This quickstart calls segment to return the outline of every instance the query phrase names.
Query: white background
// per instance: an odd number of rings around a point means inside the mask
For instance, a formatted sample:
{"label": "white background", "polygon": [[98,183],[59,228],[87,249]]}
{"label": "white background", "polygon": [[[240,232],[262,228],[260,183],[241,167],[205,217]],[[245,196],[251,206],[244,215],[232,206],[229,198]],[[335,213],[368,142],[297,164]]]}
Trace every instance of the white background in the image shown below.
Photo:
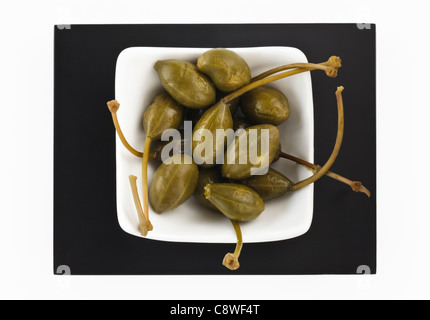
{"label": "white background", "polygon": [[[354,299],[375,299],[430,298],[430,262],[429,247],[430,239],[429,180],[430,176],[427,163],[429,152],[429,99],[430,49],[427,1],[314,1],[229,0],[205,1],[122,1],[56,0],[52,1],[15,1],[2,3],[0,67],[1,116],[0,237],[0,298],[79,299]],[[178,23],[269,23],[358,22],[377,23],[377,43],[378,189],[378,275],[370,277],[348,276],[258,276],[78,277],[56,277],[52,276],[53,246],[53,24]]]}

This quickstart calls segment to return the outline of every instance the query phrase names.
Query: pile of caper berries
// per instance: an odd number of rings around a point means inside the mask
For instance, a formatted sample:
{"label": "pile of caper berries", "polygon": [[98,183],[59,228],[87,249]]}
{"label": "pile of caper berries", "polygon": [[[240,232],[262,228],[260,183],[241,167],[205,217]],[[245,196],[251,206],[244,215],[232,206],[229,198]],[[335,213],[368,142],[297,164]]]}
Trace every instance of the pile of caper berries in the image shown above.
{"label": "pile of caper berries", "polygon": [[[257,219],[265,210],[265,202],[302,188],[327,175],[350,185],[353,189],[370,195],[361,183],[349,180],[329,171],[339,151],[343,134],[343,115],[342,86],[336,92],[339,116],[338,131],[335,147],[329,161],[321,167],[287,154],[281,150],[279,126],[289,118],[290,110],[287,97],[280,91],[270,86],[271,82],[293,75],[318,69],[325,71],[328,76],[336,77],[341,64],[339,57],[332,57],[322,64],[298,63],[278,67],[252,78],[250,68],[245,60],[232,50],[217,48],[204,52],[197,60],[196,64],[176,59],[157,61],[154,66],[164,90],[144,112],[143,125],[146,136],[143,153],[138,151],[129,145],[120,128],[116,114],[120,104],[116,101],[108,102],[116,130],[124,146],[134,155],[142,158],[142,174],[143,206],[138,195],[135,176],[129,177],[135,203],[139,218],[139,230],[144,237],[154,228],[149,219],[149,203],[155,213],[159,214],[176,208],[194,196],[201,205],[230,219],[235,229],[238,241],[235,252],[227,254],[222,264],[232,270],[238,269],[240,265],[238,260],[243,244],[239,222],[246,222]],[[269,167],[281,158],[285,158],[314,169],[314,175],[295,184],[283,174]],[[181,129],[185,120],[192,121],[192,140],[182,134],[181,140],[161,141],[162,133],[169,129]],[[157,169],[148,188],[147,167],[149,159],[164,160]],[[217,140],[218,129],[235,133],[232,139],[227,136]],[[167,159],[161,159],[162,151],[169,145],[172,151]],[[254,147],[259,161],[252,161],[249,151]],[[269,143],[266,152],[262,152],[263,136]],[[244,149],[239,142],[244,140],[248,144]],[[206,132],[212,133],[211,139],[207,138]]]}

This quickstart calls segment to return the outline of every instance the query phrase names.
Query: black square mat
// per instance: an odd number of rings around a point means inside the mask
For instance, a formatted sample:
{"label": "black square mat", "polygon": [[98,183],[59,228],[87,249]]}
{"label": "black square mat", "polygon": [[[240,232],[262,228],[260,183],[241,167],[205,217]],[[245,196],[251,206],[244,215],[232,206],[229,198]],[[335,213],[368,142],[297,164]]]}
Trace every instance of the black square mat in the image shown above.
{"label": "black square mat", "polygon": [[[253,24],[209,25],[85,25],[55,26],[54,161],[54,271],[67,270],[76,275],[221,274],[355,274],[362,271],[376,273],[376,96],[375,25],[344,24]],[[343,65],[336,79],[327,78],[323,72],[312,72],[315,126],[315,163],[324,164],[332,150],[336,133],[337,119],[334,96],[337,86],[344,85],[345,119],[345,136],[340,154],[332,170],[346,177],[363,182],[372,192],[371,198],[352,192],[348,186],[325,177],[315,184],[313,223],[309,232],[299,238],[283,241],[246,245],[241,256],[241,268],[233,273],[221,265],[223,256],[235,248],[230,244],[198,244],[162,242],[138,238],[128,234],[121,229],[117,220],[116,203],[115,133],[105,102],[115,97],[114,89],[116,60],[122,50],[137,46],[162,47],[230,47],[291,46],[302,50],[310,62],[322,62],[332,55],[341,56]]]}

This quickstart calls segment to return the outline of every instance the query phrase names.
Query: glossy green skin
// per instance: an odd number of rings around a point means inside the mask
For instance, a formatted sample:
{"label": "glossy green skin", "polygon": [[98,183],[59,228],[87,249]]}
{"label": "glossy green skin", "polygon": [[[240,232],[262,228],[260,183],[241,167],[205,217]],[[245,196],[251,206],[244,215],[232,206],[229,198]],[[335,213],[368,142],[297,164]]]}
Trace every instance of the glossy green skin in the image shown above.
{"label": "glossy green skin", "polygon": [[[193,129],[197,123],[209,108],[203,109],[195,109],[187,108],[185,112],[185,120],[192,121],[193,123]],[[233,116],[236,112],[239,106],[239,99],[234,99],[233,101],[228,104],[230,109],[231,115]],[[221,100],[223,96],[220,96],[220,98],[217,98],[217,102]]]}
{"label": "glossy green skin", "polygon": [[191,160],[189,156],[181,154],[182,155],[176,155],[170,158],[172,160],[180,160],[181,164],[177,164],[173,163],[169,164],[164,163],[158,168],[153,177],[149,191],[149,199],[151,206],[156,213],[161,213],[172,210],[179,206],[189,199],[195,190],[198,182],[199,172],[197,165],[194,163],[188,164],[184,164],[185,157]]}
{"label": "glossy green skin", "polygon": [[[239,117],[234,119],[233,125],[233,129],[236,133],[239,130],[244,130],[252,126],[246,118],[242,117]],[[281,149],[281,144],[279,144],[279,147],[276,155],[272,163],[279,161]]]}
{"label": "glossy green skin", "polygon": [[219,90],[226,92],[232,92],[250,83],[251,81],[251,71],[246,61],[233,51],[221,48],[212,49],[202,54],[197,61],[197,65],[198,69],[209,76]]}
{"label": "glossy green skin", "polygon": [[195,191],[193,195],[196,200],[203,206],[215,212],[220,212],[216,207],[207,200],[204,194],[206,185],[216,183],[220,183],[224,182],[224,178],[222,177],[220,168],[216,167],[207,169],[201,168],[199,170],[199,177],[197,186]]}
{"label": "glossy green skin", "polygon": [[[269,148],[267,165],[270,165],[276,157],[279,151],[280,138],[279,129],[272,125],[259,125],[250,127],[240,133],[235,139],[235,143],[233,143],[229,146],[225,155],[224,163],[222,166],[222,175],[227,178],[235,180],[241,180],[250,178],[252,174],[250,169],[254,168],[260,168],[260,165],[251,163],[248,150],[256,147],[250,143],[257,143],[257,152],[260,153],[261,139],[261,134],[262,130],[268,130],[269,134]],[[247,135],[247,146],[246,150],[241,150],[239,141],[243,135]],[[253,142],[249,140],[249,134],[250,130],[257,130],[257,140]],[[242,155],[242,159],[247,159],[246,163],[241,164],[239,151],[246,152],[246,155]],[[233,163],[229,164],[228,154],[234,154],[235,156]],[[263,169],[268,167],[264,167]]]}
{"label": "glossy green skin", "polygon": [[264,202],[257,192],[246,186],[240,184],[224,183],[216,183],[214,184],[208,184],[205,188],[205,197],[227,217],[232,220],[239,221],[250,221],[258,218],[265,208]]}
{"label": "glossy green skin", "polygon": [[208,77],[199,71],[196,66],[188,62],[172,59],[174,60],[169,60],[157,61],[154,67],[158,73],[161,83],[167,92],[177,101],[186,107],[198,109],[207,107],[215,103],[216,95],[216,91],[214,86]]}
{"label": "glossy green skin", "polygon": [[154,101],[146,110],[144,114],[143,120],[143,124],[145,132],[147,136],[151,137],[152,140],[157,140],[161,138],[163,132],[168,129],[177,129],[181,126],[183,118],[184,112],[184,108],[178,103],[174,100],[166,93],[162,93],[156,97]]}
{"label": "glossy green skin", "polygon": [[[195,126],[193,130],[193,139],[192,148],[194,157],[199,164],[202,162],[202,166],[206,168],[213,167],[216,163],[217,153],[224,151],[224,147],[228,139],[220,140],[217,146],[216,131],[218,129],[223,129],[225,130],[233,128],[233,121],[229,106],[223,102],[219,102],[208,109]],[[203,133],[202,129],[208,130],[212,133],[213,153],[207,156],[209,160],[204,159],[205,153],[200,156],[200,152],[195,152],[197,147],[204,148],[204,145],[208,142],[202,141]]]}
{"label": "glossy green skin", "polygon": [[242,111],[249,121],[256,124],[271,124],[277,126],[281,124],[287,120],[290,114],[290,110],[288,100],[284,94],[278,90],[267,86],[261,86],[247,93],[241,97],[241,107]]}
{"label": "glossy green skin", "polygon": [[264,201],[276,198],[281,196],[285,194],[290,191],[293,184],[289,179],[279,172],[271,168],[270,168],[268,173],[264,175],[259,175],[253,176],[247,180],[247,185],[254,190],[261,196]]}

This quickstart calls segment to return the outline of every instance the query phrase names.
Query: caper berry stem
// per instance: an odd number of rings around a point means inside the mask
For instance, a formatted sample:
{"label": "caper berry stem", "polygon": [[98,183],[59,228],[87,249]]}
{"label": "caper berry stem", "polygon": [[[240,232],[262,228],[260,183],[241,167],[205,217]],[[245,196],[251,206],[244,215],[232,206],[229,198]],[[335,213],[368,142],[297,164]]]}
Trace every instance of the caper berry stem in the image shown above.
{"label": "caper berry stem", "polygon": [[309,71],[313,70],[310,68],[305,68],[301,69],[296,69],[292,70],[276,75],[271,76],[251,83],[239,89],[228,95],[222,99],[223,103],[227,104],[246,93],[256,88],[267,84],[287,77],[308,71]]}
{"label": "caper berry stem", "polygon": [[371,195],[371,192],[359,181],[352,181],[342,176],[330,171],[328,171],[326,175],[334,179],[349,185],[354,192],[360,192],[366,194],[370,199]]}
{"label": "caper berry stem", "polygon": [[231,220],[232,223],[234,227],[237,237],[237,241],[238,241],[234,254],[236,256],[239,258],[240,255],[243,247],[243,239],[241,229],[239,224],[237,221]]}
{"label": "caper berry stem", "polygon": [[336,95],[338,110],[338,129],[335,146],[330,157],[323,167],[319,170],[312,176],[297,183],[293,185],[291,191],[296,191],[313,183],[319,179],[326,174],[334,163],[339,153],[341,146],[343,138],[344,128],[344,113],[342,92],[345,88],[341,86],[337,88]]}
{"label": "caper berry stem", "polygon": [[[111,113],[114,126],[122,143],[127,150],[134,155],[139,158],[143,158],[143,153],[138,151],[131,146],[126,139],[121,129],[118,119],[117,115],[117,111],[119,110],[120,105],[118,101],[114,100],[107,102],[108,109],[109,109]],[[150,153],[148,158],[155,159],[155,154],[151,153]]]}
{"label": "caper berry stem", "polygon": [[[327,62],[319,64],[305,63],[290,64],[273,69],[269,70],[266,72],[253,79],[251,83],[233,92],[222,99],[224,103],[229,103],[233,100],[239,97],[247,92],[252,90],[260,86],[291,76],[305,72],[314,70],[319,69],[324,70],[329,77],[336,77],[338,70],[341,66],[341,59],[335,56],[331,56]],[[279,74],[274,74],[284,70],[293,69]]]}
{"label": "caper berry stem", "polygon": [[141,158],[143,157],[143,153],[136,150],[132,147],[131,146],[125,138],[125,137],[120,127],[117,116],[117,112],[119,108],[120,105],[117,100],[113,100],[106,103],[111,113],[114,125],[120,139],[123,144],[127,150],[128,150],[134,155]]}
{"label": "caper berry stem", "polygon": [[322,63],[317,64],[311,63],[297,63],[281,66],[268,70],[265,72],[253,78],[252,78],[251,82],[254,82],[265,78],[269,76],[280,72],[283,71],[292,69],[301,68],[301,69],[308,68],[313,69],[308,71],[319,70],[327,71],[326,72],[326,74],[331,77],[334,77],[334,73],[336,66],[331,65],[329,61],[327,61]]}
{"label": "caper berry stem", "polygon": [[237,244],[234,253],[228,253],[225,257],[223,261],[223,265],[229,269],[233,271],[234,271],[240,268],[239,258],[243,247],[243,239],[241,230],[240,226],[238,222],[233,220],[230,220],[235,230],[237,239]]}
{"label": "caper berry stem", "polygon": [[[353,181],[346,178],[338,174],[331,171],[326,172],[326,176],[330,177],[343,183],[349,185],[352,189],[353,191],[357,192],[361,192],[365,194],[370,198],[371,194],[369,190],[359,181]],[[281,151],[280,153],[280,157],[290,160],[314,170],[314,173],[321,169],[321,166],[317,165],[314,164],[302,159],[286,153]]]}
{"label": "caper berry stem", "polygon": [[287,65],[268,70],[265,72],[251,79],[251,83],[253,83],[259,81],[277,73],[288,70],[292,69],[296,69],[301,72],[299,72],[294,74],[304,73],[304,72],[316,70],[316,68],[306,67],[300,67],[294,66],[297,64],[292,64],[294,65]]}
{"label": "caper berry stem", "polygon": [[137,177],[130,174],[129,179],[130,184],[132,191],[132,193],[138,215],[139,221],[139,229],[141,233],[142,236],[146,237],[148,233],[149,229],[142,207],[138,193],[137,186]]}
{"label": "caper berry stem", "polygon": [[[144,153],[142,164],[142,186],[143,198],[144,210],[145,218],[149,223],[149,205],[148,186],[147,169],[148,165],[149,157],[148,158],[151,142],[152,142],[152,138],[150,136],[146,136],[145,142]],[[151,228],[150,231],[152,230]]]}

